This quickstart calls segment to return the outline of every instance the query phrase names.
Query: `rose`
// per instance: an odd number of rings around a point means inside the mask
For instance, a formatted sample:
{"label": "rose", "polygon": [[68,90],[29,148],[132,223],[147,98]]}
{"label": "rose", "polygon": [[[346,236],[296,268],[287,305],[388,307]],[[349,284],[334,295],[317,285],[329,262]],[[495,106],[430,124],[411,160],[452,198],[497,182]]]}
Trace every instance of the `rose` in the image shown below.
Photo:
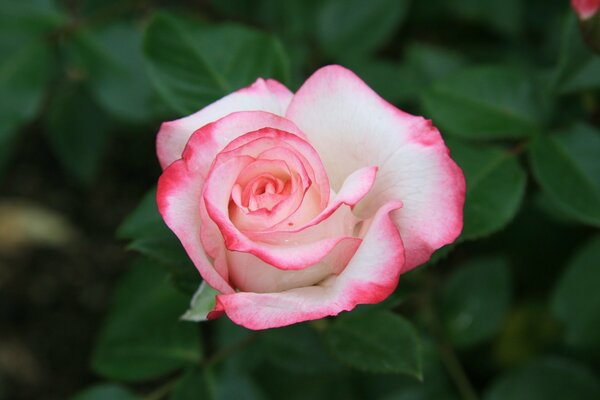
{"label": "rose", "polygon": [[597,12],[600,7],[600,0],[571,0],[571,5],[578,15],[580,19],[585,20],[590,18]]}
{"label": "rose", "polygon": [[584,39],[590,47],[598,53],[600,53],[600,0],[571,0],[572,7],[578,15],[580,28]]}
{"label": "rose", "polygon": [[352,72],[340,66],[327,66],[314,73],[295,94],[276,81],[259,79],[252,85],[227,96],[190,116],[163,124],[157,138],[157,153],[164,171],[158,183],[157,202],[164,221],[178,237],[206,283],[219,292],[209,320],[225,313],[234,322],[252,329],[277,327],[337,314],[359,305],[381,302],[396,288],[400,275],[425,262],[436,249],[455,240],[461,231],[465,184],[462,172],[452,160],[439,132],[428,120],[405,113],[383,100]]}

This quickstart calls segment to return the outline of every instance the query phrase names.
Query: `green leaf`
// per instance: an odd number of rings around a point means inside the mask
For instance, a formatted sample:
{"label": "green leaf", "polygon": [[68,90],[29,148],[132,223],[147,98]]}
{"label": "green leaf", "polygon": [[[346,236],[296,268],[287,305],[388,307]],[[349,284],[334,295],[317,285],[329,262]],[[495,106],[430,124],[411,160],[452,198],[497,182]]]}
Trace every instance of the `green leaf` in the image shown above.
{"label": "green leaf", "polygon": [[114,384],[99,384],[91,387],[80,392],[71,398],[71,400],[136,400],[140,398],[133,394],[123,386]]}
{"label": "green leaf", "polygon": [[[224,364],[228,368],[234,368],[246,371],[254,370],[259,366],[265,365],[264,362],[267,355],[260,345],[255,345],[254,343],[258,344],[260,337],[265,331],[258,332],[250,330],[234,323],[226,317],[216,319],[209,324],[215,328],[215,346],[218,351],[228,351],[229,348],[239,348],[239,350],[229,356]],[[250,344],[239,347],[239,343]]]}
{"label": "green leaf", "polygon": [[54,98],[48,112],[46,133],[52,149],[67,172],[84,184],[91,184],[98,172],[105,152],[111,127],[111,123],[103,112],[80,86],[68,87]]}
{"label": "green leaf", "polygon": [[170,396],[170,400],[195,400],[212,399],[209,380],[207,378],[207,371],[196,368],[190,368],[177,382]]}
{"label": "green leaf", "polygon": [[299,324],[291,326],[269,330],[260,336],[260,344],[262,349],[266,355],[267,360],[278,368],[294,373],[310,374],[329,373],[336,370],[338,366],[328,355],[321,338],[316,331],[306,324]]}
{"label": "green leaf", "polygon": [[334,355],[341,361],[353,367],[363,370],[379,373],[400,373],[410,375],[420,379],[421,373],[420,347],[417,333],[409,322],[402,317],[386,311],[375,311],[370,313],[349,313],[338,318],[325,332],[326,343]]}
{"label": "green leaf", "polygon": [[598,289],[600,285],[600,236],[596,235],[589,243],[579,250],[568,266],[564,274],[560,279],[553,295],[552,302],[553,313],[564,323],[567,343],[575,348],[599,352],[600,344],[598,340],[600,336],[600,293]]}
{"label": "green leaf", "polygon": [[[378,378],[388,380],[388,386],[386,395],[382,397],[376,397],[382,400],[457,400],[458,398],[452,389],[452,384],[447,376],[446,371],[440,358],[439,347],[434,341],[425,335],[422,339],[423,377],[422,381],[417,381],[408,377],[404,377],[379,375]],[[371,391],[381,390],[381,383],[371,377],[368,382],[372,386],[367,389]]]}
{"label": "green leaf", "polygon": [[229,400],[233,399],[246,400],[266,400],[266,397],[262,391],[248,374],[238,370],[229,368],[220,377],[214,399],[217,400]]}
{"label": "green leaf", "polygon": [[0,66],[0,92],[7,95],[0,96],[0,127],[14,127],[33,117],[39,108],[45,86],[53,71],[53,59],[50,48],[43,40],[43,35],[57,26],[63,19],[54,6],[52,1],[46,0],[25,0],[21,1],[4,1],[0,3],[0,51],[2,55]]}
{"label": "green leaf", "polygon": [[36,36],[47,32],[58,27],[65,22],[66,18],[58,8],[53,0],[21,0],[17,1],[4,1],[0,3],[0,31],[4,34],[8,33],[13,34],[16,32],[30,36]]}
{"label": "green leaf", "polygon": [[348,66],[379,94],[388,101],[393,103],[400,102],[415,101],[422,92],[434,81],[444,77],[461,67],[464,62],[459,55],[443,48],[417,43],[409,46],[401,63],[363,57],[349,61]]}
{"label": "green leaf", "polygon": [[196,269],[190,260],[178,239],[164,223],[158,211],[156,201],[156,188],[153,188],[145,195],[132,213],[122,222],[117,231],[117,237],[124,239],[133,239],[128,245],[128,249],[136,251],[160,263],[168,268],[172,279],[177,287],[185,293],[191,295],[196,291],[200,283],[200,277]]}
{"label": "green leaf", "polygon": [[317,17],[317,38],[320,45],[327,55],[341,58],[350,59],[358,58],[373,52],[384,45],[396,31],[407,12],[409,2],[405,0],[372,0],[368,1],[356,0],[327,0],[323,5]]}
{"label": "green leaf", "polygon": [[352,61],[347,65],[381,96],[388,101],[393,103],[413,100],[418,92],[420,83],[416,71],[405,65],[384,60],[374,60],[366,58],[359,58]]}
{"label": "green leaf", "polygon": [[[555,346],[560,335],[560,328],[556,320],[550,313],[546,304],[537,300],[520,300],[517,305],[511,307],[504,323],[496,339],[494,339],[492,353],[494,357],[494,364],[505,366],[521,364]],[[517,282],[519,277],[515,277]]]}
{"label": "green leaf", "polygon": [[132,23],[115,22],[111,24],[90,30],[83,30],[76,32],[70,50],[70,55],[83,74],[94,98],[108,113],[126,122],[141,123],[152,120],[157,108],[154,103],[156,99],[152,86],[147,76],[144,72],[144,63],[141,48],[141,34]]}
{"label": "green leaf", "polygon": [[554,358],[544,358],[533,361],[521,368],[510,372],[495,381],[484,397],[485,400],[563,400],[567,399],[592,400],[600,398],[600,383],[590,370],[583,366],[569,360]]}
{"label": "green leaf", "polygon": [[577,125],[567,131],[553,136],[540,136],[535,139],[531,148],[531,159],[534,174],[547,196],[567,213],[581,222],[600,227],[600,156],[600,132],[586,125]]}
{"label": "green leaf", "polygon": [[[336,371],[317,374],[296,374],[280,368],[264,365],[253,374],[270,399],[301,400],[357,400],[366,398],[362,393],[369,393],[368,399],[379,399],[360,384],[368,380],[349,369],[340,368]],[[364,374],[367,378],[371,374]],[[396,374],[390,377],[398,377]]]}
{"label": "green leaf", "polygon": [[516,214],[522,201],[526,184],[526,176],[515,156],[499,147],[469,145],[458,141],[450,140],[448,144],[452,151],[452,157],[464,171],[467,187],[464,214],[464,226],[461,238],[467,240],[476,239],[493,233],[504,227]]}
{"label": "green leaf", "polygon": [[176,236],[163,224],[164,229],[158,234],[154,236],[148,236],[135,239],[128,244],[127,249],[135,251],[159,263],[166,268],[169,274],[169,278],[177,288],[188,296],[192,296],[194,294],[201,282],[200,275]]}
{"label": "green leaf", "polygon": [[131,239],[155,236],[162,233],[166,227],[158,211],[156,199],[156,186],[145,194],[136,207],[123,221],[117,230],[117,237],[123,239]]}
{"label": "green leaf", "polygon": [[147,27],[143,43],[146,65],[153,83],[161,96],[179,115],[187,115],[241,87],[251,84],[259,77],[267,78],[271,77],[285,82],[288,78],[288,61],[281,45],[274,37],[237,25],[201,26],[164,14],[157,14]]}
{"label": "green leaf", "polygon": [[143,381],[163,376],[191,363],[198,363],[201,358],[201,349],[199,339],[195,325],[179,321],[179,317],[187,304],[186,296],[179,293],[170,285],[163,269],[142,259],[132,267],[118,285],[109,315],[98,338],[92,359],[92,369],[105,378],[126,381]]}
{"label": "green leaf", "polygon": [[522,30],[523,16],[523,2],[520,0],[505,0],[501,1],[493,0],[454,0],[456,1],[446,3],[449,11],[461,19],[480,24],[485,27],[506,35],[513,36],[518,34]]}
{"label": "green leaf", "polygon": [[539,131],[543,118],[541,100],[532,79],[514,69],[499,67],[479,67],[464,69],[435,83],[421,98],[427,114],[444,132],[472,140],[503,139],[512,139],[528,137]]}
{"label": "green leaf", "polygon": [[460,54],[445,48],[423,43],[414,43],[408,47],[405,56],[407,63],[415,70],[423,84],[425,85],[443,78],[457,71],[467,63]]}
{"label": "green leaf", "polygon": [[207,320],[208,313],[213,310],[216,303],[216,296],[220,293],[205,282],[207,281],[202,281],[202,282],[193,296],[191,300],[189,309],[181,316],[181,319],[188,321],[198,322]]}
{"label": "green leaf", "polygon": [[583,42],[578,24],[577,19],[573,13],[570,13],[564,25],[561,47],[558,63],[555,71],[553,84],[555,88],[559,93],[566,94],[589,89],[600,88],[600,56],[593,53]]}
{"label": "green leaf", "polygon": [[10,146],[21,125],[34,117],[40,107],[47,82],[50,77],[53,68],[53,59],[49,48],[44,44],[40,42],[21,43],[20,41],[14,44],[6,45],[0,41],[0,51],[2,55],[2,60],[0,66],[0,93],[4,93],[0,98],[0,170],[10,154]]}
{"label": "green leaf", "polygon": [[511,293],[509,270],[505,260],[497,258],[480,258],[463,265],[453,272],[445,283],[441,293],[440,303],[442,320],[450,340],[455,346],[467,347],[479,344],[491,338],[498,332],[504,321],[508,310]]}
{"label": "green leaf", "polygon": [[0,72],[0,140],[0,173],[10,156],[12,143],[21,126],[33,118],[40,108],[46,84],[54,71],[54,60],[50,47],[44,40],[49,31],[59,26],[63,21],[63,17],[51,0],[25,0],[21,1],[0,1]]}

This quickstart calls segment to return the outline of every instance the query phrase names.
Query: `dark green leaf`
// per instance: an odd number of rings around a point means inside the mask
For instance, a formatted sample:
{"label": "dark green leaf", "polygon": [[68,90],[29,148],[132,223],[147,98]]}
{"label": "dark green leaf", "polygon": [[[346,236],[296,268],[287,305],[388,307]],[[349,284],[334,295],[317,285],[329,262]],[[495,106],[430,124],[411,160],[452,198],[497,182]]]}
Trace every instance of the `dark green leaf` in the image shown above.
{"label": "dark green leaf", "polygon": [[552,306],[554,314],[564,323],[566,332],[566,339],[569,344],[577,348],[596,351],[600,350],[600,301],[600,267],[600,236],[596,236],[578,252],[570,263],[564,274],[558,283],[553,295]]}
{"label": "dark green leaf", "polygon": [[567,213],[581,222],[600,227],[600,156],[600,132],[590,127],[583,125],[577,125],[566,132],[551,136],[541,136],[534,140],[531,150],[531,158],[534,174],[546,194]]}
{"label": "dark green leaf", "polygon": [[9,147],[20,126],[35,116],[40,106],[47,82],[52,71],[53,61],[49,48],[45,44],[38,42],[23,43],[19,41],[6,46],[0,40],[0,51],[2,55],[2,60],[0,66],[0,107],[0,169],[9,155]]}
{"label": "dark green leaf", "polygon": [[288,62],[280,43],[271,36],[237,25],[203,26],[198,24],[194,25],[165,14],[157,14],[146,29],[143,46],[146,63],[151,79],[159,93],[172,108],[181,115],[187,115],[231,92],[251,83],[259,77],[272,77],[285,82],[288,78]]}
{"label": "dark green leaf", "polygon": [[538,131],[543,119],[541,102],[532,79],[516,70],[499,67],[479,67],[462,70],[435,83],[422,97],[423,105],[429,117],[445,132],[468,139],[478,140],[482,139],[521,138],[531,136]]}
{"label": "dark green leaf", "polygon": [[452,2],[446,2],[449,11],[461,19],[480,24],[485,27],[507,35],[516,35],[521,31],[523,19],[523,3],[519,0],[504,0],[500,1],[494,0],[456,0]]}
{"label": "dark green leaf", "polygon": [[594,400],[600,398],[600,382],[588,369],[572,361],[553,358],[546,358],[534,361],[521,368],[510,372],[495,381],[484,397],[485,400],[563,400],[567,399],[588,400]]}
{"label": "dark green leaf", "polygon": [[381,396],[373,396],[373,398],[384,400],[458,400],[452,388],[452,384],[446,375],[446,372],[440,358],[438,347],[429,337],[423,335],[421,343],[423,366],[423,377],[422,381],[418,381],[410,377],[382,375],[373,376],[369,376],[367,383],[367,393],[377,393],[381,392]]}
{"label": "dark green leaf", "polygon": [[197,400],[212,399],[211,393],[210,382],[207,378],[207,371],[204,371],[198,368],[191,368],[177,382],[170,396],[170,400]]}
{"label": "dark green leaf", "polygon": [[183,247],[174,233],[169,230],[163,222],[161,232],[151,236],[146,236],[135,239],[128,244],[127,249],[136,251],[145,256],[159,263],[168,269],[169,277],[173,282],[177,288],[187,295],[192,296],[201,282],[199,273],[189,258]]}
{"label": "dark green leaf", "polygon": [[389,102],[394,102],[409,101],[414,99],[418,91],[420,82],[416,71],[403,64],[396,63],[383,60],[373,60],[365,58],[360,58],[349,63],[349,67],[357,74],[371,87],[381,96]]}
{"label": "dark green leaf", "polygon": [[229,400],[233,399],[240,400],[266,400],[266,397],[250,376],[241,371],[234,369],[227,369],[220,377],[214,399],[217,400]]}
{"label": "dark green leaf", "polygon": [[128,246],[129,249],[134,250],[168,267],[172,278],[177,287],[187,294],[192,295],[200,283],[200,277],[175,234],[170,231],[163,221],[158,211],[156,201],[156,188],[153,188],[144,196],[136,208],[122,223],[117,232],[118,237],[124,239],[132,239]]}
{"label": "dark green leaf", "polygon": [[53,99],[51,106],[48,112],[47,127],[48,139],[52,149],[67,172],[84,184],[90,184],[97,174],[108,142],[111,124],[104,113],[81,87],[69,87]]}
{"label": "dark green leaf", "polygon": [[595,55],[585,44],[582,39],[575,15],[570,13],[564,25],[560,54],[554,78],[554,86],[557,91],[565,94],[600,87],[600,55]]}
{"label": "dark green leaf", "polygon": [[[257,345],[263,332],[255,332],[235,324],[229,318],[223,317],[209,323],[215,327],[215,340],[218,351],[227,351],[229,348],[240,348],[227,359],[225,366],[231,368],[250,371],[260,365],[264,365],[264,361],[267,355],[262,349],[261,345]],[[245,346],[238,347],[241,343],[247,344]]]}
{"label": "dark green leaf", "polygon": [[328,347],[339,360],[353,367],[363,370],[381,373],[401,373],[421,378],[421,364],[419,342],[417,334],[411,324],[401,316],[384,311],[375,311],[370,313],[352,313],[341,316],[325,331],[325,337]]}
{"label": "dark green leaf", "polygon": [[[21,0],[17,1],[2,1],[0,4],[0,31],[4,34],[13,34],[17,32],[20,34],[26,34],[30,37],[40,35],[58,27],[65,22],[66,18],[56,6],[54,0]],[[1,40],[6,39],[4,36]]]}
{"label": "dark green leaf", "polygon": [[[371,397],[371,393],[364,391],[359,391],[360,381],[356,376],[355,371],[348,369],[338,368],[338,371],[328,371],[327,373],[303,374],[290,373],[290,371],[269,365],[264,365],[253,374],[270,399],[301,400],[358,400],[363,399],[362,393],[369,393],[371,399],[379,397]],[[396,374],[392,377],[398,377]]]}
{"label": "dark green leaf", "polygon": [[515,215],[521,203],[525,191],[526,177],[515,156],[498,147],[469,145],[456,141],[447,141],[452,151],[452,156],[462,169],[465,175],[467,187],[464,215],[464,226],[462,234],[462,239],[474,239],[494,233],[505,226]]}
{"label": "dark green leaf", "polygon": [[441,294],[440,303],[443,323],[451,342],[457,346],[466,347],[478,344],[491,338],[497,333],[505,319],[509,304],[511,292],[509,270],[505,260],[494,258],[482,258],[471,261],[453,272],[445,283]]}
{"label": "dark green leaf", "polygon": [[424,86],[450,75],[464,66],[466,62],[460,54],[447,49],[426,44],[415,43],[408,47],[405,57],[406,61],[416,73]]}
{"label": "dark green leaf", "polygon": [[157,108],[153,103],[156,99],[150,82],[144,70],[144,64],[141,49],[141,33],[130,23],[117,22],[98,29],[80,31],[75,35],[71,48],[71,55],[77,65],[83,73],[95,99],[110,114],[124,121],[139,123],[152,120]]}
{"label": "dark green leaf", "polygon": [[317,38],[320,45],[328,55],[348,59],[357,58],[373,52],[386,43],[399,26],[408,9],[408,0],[372,0],[368,1],[356,0],[327,0],[323,5],[319,13],[317,21]]}
{"label": "dark green leaf", "polygon": [[136,400],[140,399],[122,386],[114,384],[100,384],[86,389],[72,397],[71,400]]}
{"label": "dark green leaf", "polygon": [[34,117],[40,107],[46,84],[54,70],[54,60],[52,56],[50,46],[44,42],[44,36],[63,22],[63,17],[51,0],[25,0],[21,1],[0,1],[0,71],[0,138],[0,171],[8,159],[13,139],[22,125]]}
{"label": "dark green leaf", "polygon": [[132,239],[146,237],[151,237],[163,233],[166,227],[158,211],[156,200],[156,186],[147,192],[133,211],[126,217],[117,230],[117,237],[124,239]]}
{"label": "dark green leaf", "polygon": [[201,357],[201,349],[199,339],[195,325],[179,321],[179,317],[186,308],[188,300],[186,296],[179,293],[170,285],[163,269],[151,263],[142,260],[133,266],[118,286],[110,312],[98,339],[92,360],[92,367],[95,372],[107,378],[128,381],[141,381],[155,378],[164,375],[191,363],[198,363]]}
{"label": "dark green leaf", "polygon": [[305,324],[300,324],[287,327],[269,330],[260,337],[262,349],[265,353],[268,360],[274,365],[279,368],[292,372],[309,374],[326,373],[336,370],[337,365],[328,355],[320,338],[315,331]]}

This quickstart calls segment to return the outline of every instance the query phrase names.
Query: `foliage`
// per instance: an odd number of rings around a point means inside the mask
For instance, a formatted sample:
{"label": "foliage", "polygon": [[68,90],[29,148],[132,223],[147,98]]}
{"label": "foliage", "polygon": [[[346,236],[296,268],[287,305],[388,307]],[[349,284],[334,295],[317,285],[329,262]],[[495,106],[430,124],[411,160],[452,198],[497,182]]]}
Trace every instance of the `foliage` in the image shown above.
{"label": "foliage", "polygon": [[[456,244],[440,251],[429,264],[404,276],[391,300],[334,318],[263,332],[249,332],[223,319],[201,324],[180,320],[201,281],[178,241],[164,225],[157,212],[152,188],[118,230],[118,237],[141,256],[125,272],[92,353],[91,368],[99,382],[75,395],[73,399],[197,398],[386,399],[551,399],[599,397],[600,257],[600,58],[585,46],[567,1],[458,1],[214,0],[210,2],[21,0],[0,3],[0,93],[0,173],[8,174],[13,154],[30,135],[43,135],[67,179],[84,188],[95,184],[112,144],[136,139],[152,143],[160,122],[186,115],[262,76],[276,78],[294,90],[317,66],[338,62],[353,69],[387,100],[412,113],[430,117],[443,134],[455,160],[465,171],[467,186],[464,231]],[[198,294],[194,306],[206,307],[206,299]],[[148,167],[156,168],[156,160],[144,160]]]}

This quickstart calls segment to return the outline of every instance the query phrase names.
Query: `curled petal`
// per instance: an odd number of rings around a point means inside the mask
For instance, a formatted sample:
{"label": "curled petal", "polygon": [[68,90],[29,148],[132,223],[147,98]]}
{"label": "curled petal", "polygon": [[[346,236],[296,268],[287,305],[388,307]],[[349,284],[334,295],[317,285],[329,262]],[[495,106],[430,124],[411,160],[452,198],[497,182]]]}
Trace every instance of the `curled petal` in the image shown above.
{"label": "curled petal", "polygon": [[202,197],[202,190],[203,182],[190,175],[184,160],[178,160],[169,166],[163,173],[158,181],[157,198],[158,208],[165,222],[178,237],[189,256],[201,275],[209,285],[222,293],[233,293],[234,291],[227,281],[227,277],[220,274],[211,263],[203,247],[199,232],[201,224],[201,216],[199,202]]}
{"label": "curled petal", "polygon": [[[388,201],[401,201],[404,207],[395,214],[394,220],[401,232],[406,251],[406,271],[428,260],[433,251],[455,240],[462,230],[463,210],[465,194],[465,181],[461,170],[452,160],[438,130],[427,120],[403,112],[381,98],[351,71],[339,66],[329,66],[320,69],[311,76],[298,91],[289,106],[286,116],[302,130],[321,157],[327,171],[333,189],[338,190],[345,178],[355,170],[371,165],[379,166],[378,178],[373,188],[355,210],[360,217],[367,217]],[[326,113],[322,110],[336,110]]]}
{"label": "curled petal", "polygon": [[285,86],[274,80],[270,79],[266,80],[258,79],[255,83],[226,96],[191,115],[177,120],[163,123],[157,137],[157,154],[161,165],[163,169],[181,157],[182,152],[189,138],[196,130],[233,112],[246,111],[264,111],[278,115],[283,117],[293,95]]}
{"label": "curled petal", "polygon": [[[332,201],[317,215],[307,223],[291,229],[283,223],[278,224],[267,230],[253,234],[252,237],[260,240],[273,242],[291,240],[295,237],[297,241],[300,235],[310,237],[314,237],[313,230],[320,229],[318,225],[325,221],[343,205],[353,207],[367,195],[373,186],[376,178],[378,167],[366,167],[355,171],[347,177],[342,186],[339,193],[333,197]],[[332,233],[328,228],[327,232]]]}
{"label": "curled petal", "polygon": [[361,243],[361,239],[353,239],[340,241],[325,257],[316,264],[301,270],[282,270],[271,266],[252,254],[228,251],[227,257],[232,285],[241,291],[263,293],[284,291],[294,288],[313,285],[318,283],[329,277],[340,273],[347,264]]}
{"label": "curled petal", "polygon": [[217,296],[216,313],[225,312],[231,320],[250,329],[264,329],[278,327],[339,314],[343,311],[349,311],[359,304],[373,304],[381,301],[391,294],[397,285],[404,262],[404,249],[399,231],[393,222],[390,213],[402,206],[398,203],[391,202],[384,205],[376,213],[360,246],[344,270],[338,275],[332,276],[317,285],[297,288],[277,293],[258,293],[242,292],[231,294],[222,294]]}

